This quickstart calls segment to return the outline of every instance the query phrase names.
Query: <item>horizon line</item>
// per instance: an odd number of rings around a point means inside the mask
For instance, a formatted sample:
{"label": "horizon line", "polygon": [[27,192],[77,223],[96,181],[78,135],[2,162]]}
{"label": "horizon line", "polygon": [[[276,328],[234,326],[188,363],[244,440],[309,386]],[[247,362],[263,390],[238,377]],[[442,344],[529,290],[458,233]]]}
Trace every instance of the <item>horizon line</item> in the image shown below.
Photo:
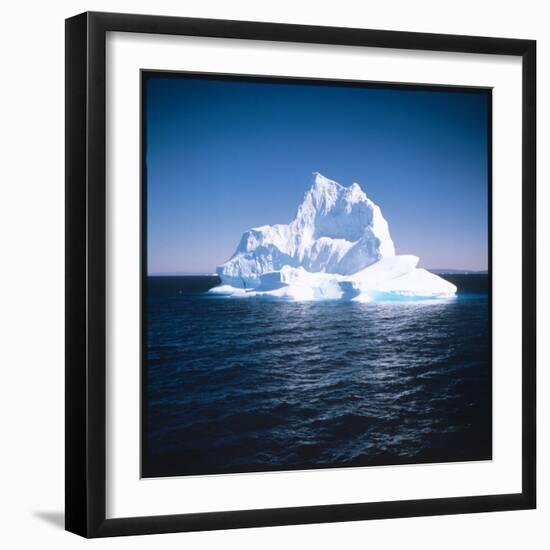
{"label": "horizon line", "polygon": [[[176,276],[219,276],[216,272],[210,271],[199,271],[195,272],[189,271],[181,271],[167,272],[161,271],[159,272],[147,272],[146,276],[149,277]],[[427,271],[452,274],[453,273],[477,273],[481,274],[490,272],[488,268],[481,269],[459,268],[438,268],[422,267],[427,270]]]}

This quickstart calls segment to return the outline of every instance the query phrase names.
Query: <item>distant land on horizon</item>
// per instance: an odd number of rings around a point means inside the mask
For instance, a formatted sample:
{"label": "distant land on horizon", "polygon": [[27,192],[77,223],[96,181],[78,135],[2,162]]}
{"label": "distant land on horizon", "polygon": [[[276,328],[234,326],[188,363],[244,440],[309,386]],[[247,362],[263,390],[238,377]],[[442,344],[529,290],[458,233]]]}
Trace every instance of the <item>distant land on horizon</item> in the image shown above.
{"label": "distant land on horizon", "polygon": [[488,270],[486,269],[479,270],[465,269],[438,268],[424,268],[429,271],[436,274],[488,274]]}

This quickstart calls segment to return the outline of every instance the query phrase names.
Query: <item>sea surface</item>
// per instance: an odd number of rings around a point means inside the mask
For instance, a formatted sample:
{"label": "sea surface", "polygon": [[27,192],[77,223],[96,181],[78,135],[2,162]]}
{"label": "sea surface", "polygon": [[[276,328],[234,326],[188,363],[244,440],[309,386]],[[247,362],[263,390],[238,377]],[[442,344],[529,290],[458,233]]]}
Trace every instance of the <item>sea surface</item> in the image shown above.
{"label": "sea surface", "polygon": [[208,289],[220,283],[214,276],[148,277],[144,319],[146,330],[143,380],[142,475],[146,477],[436,462],[485,460],[492,459],[492,376],[490,351],[488,275],[443,275],[459,287],[457,298],[441,302],[379,303],[332,302],[285,302],[209,296]]}

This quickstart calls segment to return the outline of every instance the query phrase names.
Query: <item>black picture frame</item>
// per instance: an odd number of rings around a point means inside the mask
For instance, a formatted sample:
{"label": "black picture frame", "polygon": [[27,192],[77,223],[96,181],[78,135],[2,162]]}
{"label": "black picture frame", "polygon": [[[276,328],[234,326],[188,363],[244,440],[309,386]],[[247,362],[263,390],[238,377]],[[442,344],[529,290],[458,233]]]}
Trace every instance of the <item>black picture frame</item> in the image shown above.
{"label": "black picture frame", "polygon": [[[480,37],[235,21],[88,12],[66,19],[66,426],[66,530],[85,537],[99,537],[375,519],[529,509],[536,507],[536,44],[533,40]],[[358,46],[518,56],[522,61],[522,353],[522,492],[509,494],[298,507],[106,519],[106,176],[106,117],[105,102],[106,72],[105,37],[109,31]]]}

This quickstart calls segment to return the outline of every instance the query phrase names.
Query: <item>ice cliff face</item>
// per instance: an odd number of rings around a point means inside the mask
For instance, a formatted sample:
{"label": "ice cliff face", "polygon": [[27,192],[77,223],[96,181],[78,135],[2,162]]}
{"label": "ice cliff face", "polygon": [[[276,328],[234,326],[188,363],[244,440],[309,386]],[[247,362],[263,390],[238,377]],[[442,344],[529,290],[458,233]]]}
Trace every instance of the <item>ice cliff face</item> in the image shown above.
{"label": "ice cliff face", "polygon": [[395,251],[387,223],[377,205],[368,198],[356,182],[348,188],[319,174],[315,174],[314,185],[307,191],[294,220],[287,225],[280,224],[254,228],[244,233],[235,253],[229,261],[218,267],[217,272],[224,282],[231,285],[253,287],[258,285],[261,274],[278,271],[285,266],[302,267],[307,271],[349,275],[357,272],[383,258],[395,256]]}
{"label": "ice cliff face", "polygon": [[235,296],[266,296],[276,298],[313,300],[324,299],[350,299],[366,301],[379,298],[428,297],[453,296],[457,288],[443,279],[422,269],[417,269],[418,258],[414,256],[396,256],[388,225],[377,205],[368,198],[357,183],[345,187],[317,173],[312,187],[307,191],[294,219],[287,225],[279,224],[254,228],[244,233],[234,254],[227,262],[216,268],[223,284],[210,292]]}

